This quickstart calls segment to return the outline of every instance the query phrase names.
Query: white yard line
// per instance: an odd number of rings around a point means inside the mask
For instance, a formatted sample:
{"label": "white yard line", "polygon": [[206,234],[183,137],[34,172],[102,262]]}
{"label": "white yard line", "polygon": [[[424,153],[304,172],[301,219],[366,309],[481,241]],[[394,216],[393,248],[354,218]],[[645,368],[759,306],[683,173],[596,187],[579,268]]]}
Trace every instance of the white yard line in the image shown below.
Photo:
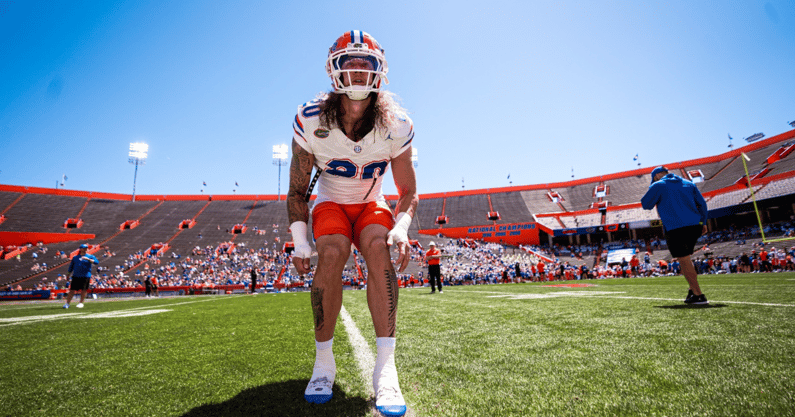
{"label": "white yard line", "polygon": [[[615,296],[605,295],[604,292],[583,290],[584,291],[553,291],[546,293],[511,293],[492,291],[479,291],[459,290],[455,292],[485,293],[496,294],[511,299],[527,299],[550,298],[558,296],[588,296],[596,298],[631,299],[682,302],[684,299],[675,299],[647,297],[619,296]],[[710,300],[710,303],[719,303],[763,306],[782,307],[795,307],[795,304],[766,303],[742,301],[728,301]]]}
{"label": "white yard line", "polygon": [[[736,301],[723,301],[709,300],[712,304],[716,303],[754,305],[761,306],[786,307],[795,307],[795,305],[791,304],[765,303],[752,302]],[[593,296],[596,298],[607,298],[628,299],[651,300],[671,301],[675,301],[682,302],[682,299],[653,298],[645,297],[615,296]]]}
{"label": "white yard line", "polygon": [[340,312],[340,316],[346,329],[350,342],[353,347],[355,356],[360,370],[362,379],[365,384],[365,389],[369,396],[374,394],[372,384],[372,377],[374,369],[374,358],[368,342],[365,340],[352,318],[343,305]]}
{"label": "white yard line", "polygon": [[[67,319],[86,318],[94,314],[101,314],[101,317],[115,317],[113,316],[123,317],[123,312],[130,312],[147,309],[160,310],[157,312],[163,312],[162,308],[180,305],[211,301],[224,298],[225,299],[237,298],[235,295],[228,297],[215,297],[206,299],[164,304],[153,306],[146,306],[102,313],[89,311],[85,311],[69,313],[54,314],[50,315],[28,316],[9,318],[0,318],[0,327],[5,327],[25,324],[29,324],[47,321]],[[77,308],[73,306],[69,308]]]}
{"label": "white yard line", "polygon": [[[353,346],[354,352],[365,388],[368,397],[374,396],[372,381],[375,363],[375,359],[368,343],[364,338],[352,318],[343,305],[341,308],[340,314],[351,344]],[[372,415],[377,416],[381,415],[375,408],[374,399],[371,403],[372,407]],[[414,416],[414,413],[407,403],[407,408],[405,416],[409,417]]]}

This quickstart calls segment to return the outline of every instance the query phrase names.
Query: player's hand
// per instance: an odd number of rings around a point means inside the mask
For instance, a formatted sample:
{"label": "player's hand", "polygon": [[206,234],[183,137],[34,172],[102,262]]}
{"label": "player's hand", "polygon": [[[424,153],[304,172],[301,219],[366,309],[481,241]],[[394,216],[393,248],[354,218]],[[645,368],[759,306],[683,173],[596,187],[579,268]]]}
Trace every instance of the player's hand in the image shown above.
{"label": "player's hand", "polygon": [[395,228],[390,231],[387,236],[387,244],[391,246],[395,245],[398,251],[398,257],[395,263],[398,267],[398,272],[403,272],[406,268],[409,262],[408,249],[408,237],[406,232],[399,228]]}
{"label": "player's hand", "polygon": [[300,275],[304,275],[310,272],[310,257],[312,252],[311,247],[308,243],[301,243],[296,245],[293,252],[292,259],[293,264]]}
{"label": "player's hand", "polygon": [[397,242],[396,246],[398,253],[398,257],[395,261],[395,263],[398,268],[398,272],[403,272],[407,268],[410,258],[408,254],[408,244],[403,242]]}
{"label": "player's hand", "polygon": [[391,246],[396,243],[398,244],[402,243],[408,246],[408,238],[407,231],[399,227],[395,227],[387,233],[387,245]]}
{"label": "player's hand", "polygon": [[387,233],[387,245],[389,246],[396,245],[399,253],[398,259],[395,262],[398,267],[398,272],[403,272],[406,268],[409,262],[408,249],[409,241],[407,233],[409,225],[411,221],[411,217],[402,212],[397,215],[395,226]]}

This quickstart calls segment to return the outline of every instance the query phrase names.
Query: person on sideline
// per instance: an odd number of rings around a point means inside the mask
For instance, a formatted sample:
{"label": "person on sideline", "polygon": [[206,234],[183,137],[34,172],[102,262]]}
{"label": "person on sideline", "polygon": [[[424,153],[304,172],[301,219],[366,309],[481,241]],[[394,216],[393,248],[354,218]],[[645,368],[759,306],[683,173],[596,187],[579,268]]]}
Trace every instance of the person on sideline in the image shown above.
{"label": "person on sideline", "polygon": [[425,259],[428,264],[428,272],[430,285],[432,294],[436,292],[436,286],[438,286],[439,293],[443,293],[442,286],[440,264],[441,254],[440,250],[436,247],[435,242],[431,241],[429,244],[430,249],[426,252]]}
{"label": "person on sideline", "polygon": [[[340,278],[351,251],[351,242],[361,252],[368,270],[367,299],[375,331],[377,349],[373,377],[376,409],[386,416],[403,416],[406,411],[405,401],[400,390],[394,355],[398,298],[398,280],[390,255],[390,246],[396,247],[398,272],[402,272],[409,263],[407,232],[418,205],[415,174],[411,159],[413,123],[391,93],[381,90],[382,84],[387,84],[387,62],[382,48],[372,36],[356,29],[340,36],[330,47],[325,68],[332,81],[333,90],[299,107],[295,118],[287,209],[294,246],[292,261],[298,274],[310,273],[311,247],[307,238],[311,170],[316,166],[319,177],[317,197],[312,209],[313,231],[318,258],[311,291],[316,347],[316,359],[311,379],[305,391],[305,400],[322,405],[331,399],[336,367],[332,349],[334,330],[342,305],[342,282]],[[395,218],[381,191],[382,180],[391,165],[398,196]]]}
{"label": "person on sideline", "polygon": [[70,290],[69,290],[66,303],[63,308],[68,309],[76,291],[80,291],[80,302],[75,306],[78,308],[83,308],[91,278],[91,268],[93,264],[99,264],[99,260],[93,255],[87,254],[88,245],[81,243],[77,255],[73,257],[70,263],[66,279],[71,278]]}
{"label": "person on sideline", "polygon": [[684,302],[688,304],[708,304],[707,298],[701,291],[697,277],[697,272],[691,258],[698,238],[703,234],[707,233],[707,204],[697,187],[693,183],[671,173],[663,165],[654,169],[651,174],[651,185],[641,200],[642,207],[647,210],[657,207],[658,214],[661,218],[666,239],[671,256],[679,261],[680,267],[689,285],[688,294]]}
{"label": "person on sideline", "polygon": [[257,272],[255,267],[252,267],[250,271],[250,277],[251,281],[250,286],[250,293],[252,294],[256,294],[257,276]]}

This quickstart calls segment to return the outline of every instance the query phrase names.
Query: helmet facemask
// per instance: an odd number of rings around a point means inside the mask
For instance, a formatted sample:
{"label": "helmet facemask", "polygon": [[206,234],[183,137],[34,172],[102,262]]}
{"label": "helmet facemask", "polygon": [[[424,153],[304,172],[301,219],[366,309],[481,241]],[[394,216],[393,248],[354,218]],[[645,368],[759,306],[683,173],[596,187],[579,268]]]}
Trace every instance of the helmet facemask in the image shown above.
{"label": "helmet facemask", "polygon": [[344,46],[339,44],[345,36],[341,37],[334,45],[330,51],[326,64],[327,73],[331,78],[335,93],[345,93],[351,100],[365,100],[370,93],[379,91],[383,82],[384,86],[389,83],[386,76],[388,69],[383,51],[369,35],[360,32],[363,42],[357,43],[348,43]]}

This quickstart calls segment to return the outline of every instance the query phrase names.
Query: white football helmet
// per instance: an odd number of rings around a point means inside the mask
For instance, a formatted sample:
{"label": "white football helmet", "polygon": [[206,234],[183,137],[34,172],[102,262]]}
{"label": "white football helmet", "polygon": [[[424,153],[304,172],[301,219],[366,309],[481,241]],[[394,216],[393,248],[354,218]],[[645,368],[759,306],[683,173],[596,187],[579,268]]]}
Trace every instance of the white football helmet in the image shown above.
{"label": "white football helmet", "polygon": [[[330,48],[326,64],[326,69],[336,93],[346,93],[351,100],[363,100],[372,92],[378,92],[383,84],[388,84],[387,74],[388,70],[387,62],[385,58],[384,51],[373,37],[365,32],[354,30],[344,34],[338,38]],[[364,85],[344,85],[344,79],[347,74],[350,80],[351,72],[362,72],[367,73],[368,77]]]}

